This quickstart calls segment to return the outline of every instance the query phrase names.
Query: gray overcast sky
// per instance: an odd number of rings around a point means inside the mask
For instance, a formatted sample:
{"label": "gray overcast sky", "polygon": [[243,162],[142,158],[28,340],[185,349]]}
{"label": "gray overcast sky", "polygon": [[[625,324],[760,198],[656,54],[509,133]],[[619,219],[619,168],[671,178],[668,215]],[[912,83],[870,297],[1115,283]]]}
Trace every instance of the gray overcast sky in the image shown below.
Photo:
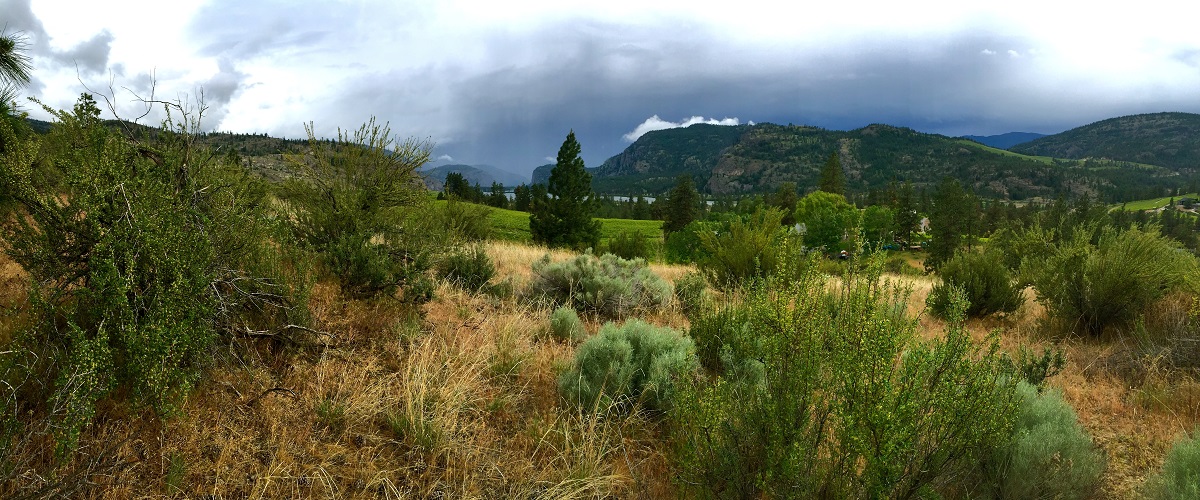
{"label": "gray overcast sky", "polygon": [[[697,121],[797,123],[844,130],[882,122],[950,135],[1024,131],[1052,133],[1113,116],[1156,111],[1200,112],[1200,31],[1193,26],[1200,7],[1176,0],[1124,2],[1118,7],[1070,2],[1012,0],[978,8],[961,1],[733,2],[610,0],[602,2],[532,1],[263,1],[247,0],[94,2],[0,0],[0,28],[27,35],[35,66],[34,83],[25,91],[54,107],[68,109],[85,86],[102,92],[114,87],[119,111],[125,118],[141,114],[132,94],[148,95],[153,81],[157,98],[188,99],[202,89],[209,109],[203,129],[303,137],[303,124],[312,121],[320,135],[333,135],[338,127],[354,128],[373,115],[390,122],[396,135],[432,138],[443,161],[493,165],[523,174],[554,157],[569,128],[576,130],[588,167],[597,166],[643,132]],[[48,116],[27,105],[34,117]]]}

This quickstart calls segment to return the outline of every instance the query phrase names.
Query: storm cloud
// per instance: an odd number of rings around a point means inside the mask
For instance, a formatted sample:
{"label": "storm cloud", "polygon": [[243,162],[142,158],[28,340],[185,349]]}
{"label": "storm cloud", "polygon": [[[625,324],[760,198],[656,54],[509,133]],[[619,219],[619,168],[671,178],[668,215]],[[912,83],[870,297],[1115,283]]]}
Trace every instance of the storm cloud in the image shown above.
{"label": "storm cloud", "polygon": [[462,1],[345,3],[217,0],[171,3],[173,26],[149,26],[102,13],[90,24],[70,24],[62,12],[21,0],[0,0],[10,28],[29,33],[37,69],[31,93],[45,93],[55,106],[106,74],[122,86],[174,97],[202,94],[210,108],[205,128],[300,138],[310,120],[319,135],[329,136],[374,117],[390,123],[395,134],[433,140],[443,161],[494,165],[524,174],[554,155],[569,130],[577,134],[587,166],[598,165],[647,131],[704,121],[796,123],[844,130],[880,122],[949,135],[1026,131],[1052,133],[1113,116],[1160,110],[1200,112],[1200,41],[1183,16],[1167,15],[1178,4],[1154,1],[1124,10],[1081,10],[1021,0],[993,8],[942,4],[864,2],[851,17],[837,8],[748,1],[725,7],[701,8],[682,0],[649,3],[621,0],[581,6],[543,0],[499,4]]}

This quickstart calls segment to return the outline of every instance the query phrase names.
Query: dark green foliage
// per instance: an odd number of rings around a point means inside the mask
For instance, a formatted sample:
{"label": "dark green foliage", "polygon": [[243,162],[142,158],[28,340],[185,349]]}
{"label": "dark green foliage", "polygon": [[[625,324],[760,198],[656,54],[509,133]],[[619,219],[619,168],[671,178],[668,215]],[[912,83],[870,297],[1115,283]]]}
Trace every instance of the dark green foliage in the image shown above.
{"label": "dark green foliage", "polygon": [[442,257],[437,267],[439,276],[462,289],[470,291],[478,291],[483,289],[495,275],[495,267],[485,249],[478,244],[467,248],[461,248]]}
{"label": "dark green foliage", "polygon": [[551,314],[550,319],[550,331],[553,337],[560,341],[578,341],[583,340],[587,333],[582,322],[573,308],[564,306],[556,308]]}
{"label": "dark green foliage", "polygon": [[529,212],[533,197],[531,188],[524,184],[521,184],[514,188],[513,210]]}
{"label": "dark green foliage", "polygon": [[568,403],[587,410],[605,410],[615,406],[623,409],[636,402],[653,411],[664,411],[670,408],[677,389],[697,367],[692,341],[673,329],[651,325],[633,318],[620,325],[612,323],[605,324],[596,335],[590,338],[579,347],[571,367],[559,376],[559,391]]}
{"label": "dark green foliage", "polygon": [[969,304],[966,312],[969,317],[981,317],[996,313],[1010,313],[1016,311],[1023,302],[1022,291],[1024,287],[1015,282],[997,254],[986,252],[960,252],[943,265],[938,272],[941,282],[934,285],[927,299],[927,303],[933,313],[940,317],[946,317],[951,301],[951,288],[957,288],[964,292]]}
{"label": "dark green foliage", "polygon": [[1019,144],[1010,149],[1025,154],[1075,159],[1090,158],[1105,158],[1158,165],[1175,169],[1193,168],[1200,163],[1200,150],[1193,139],[1200,134],[1200,114],[1172,112],[1133,115],[1107,119],[1060,133]]}
{"label": "dark green foliage", "polygon": [[820,173],[819,185],[819,190],[824,192],[843,196],[846,194],[845,185],[845,176],[837,152],[833,152],[826,161]]}
{"label": "dark green foliage", "polygon": [[729,221],[701,220],[690,223],[679,231],[672,232],[664,240],[664,257],[667,262],[675,264],[700,262],[706,254],[699,235],[707,233],[715,233],[728,227]]}
{"label": "dark green foliage", "polygon": [[1074,409],[1055,391],[1042,392],[1032,385],[1022,382],[1017,385],[1016,390],[1020,403],[1017,418],[1008,442],[999,446],[993,454],[984,461],[978,491],[970,496],[974,498],[1019,499],[1043,498],[1068,500],[1092,498],[1095,494],[1104,465],[1102,456],[1094,447],[1090,438],[1078,422]]}
{"label": "dark green foliage", "polygon": [[[1035,197],[1052,198],[1060,194],[1072,196],[1094,190],[1105,199],[1137,199],[1161,196],[1164,189],[1179,187],[1197,176],[1187,169],[1177,172],[1170,169],[1100,159],[1112,156],[1094,155],[1091,159],[1054,161],[1001,152],[970,141],[917,132],[910,129],[878,124],[848,131],[760,123],[749,127],[697,126],[653,132],[645,135],[595,171],[595,185],[598,192],[627,194],[667,192],[679,174],[688,174],[697,182],[700,191],[715,194],[767,193],[784,182],[794,182],[800,187],[819,186],[821,167],[836,153],[845,177],[846,195],[881,189],[900,178],[920,188],[936,186],[945,176],[954,177],[970,190],[985,198],[1023,200]],[[1150,195],[1127,197],[1148,190]],[[1176,140],[1188,138],[1188,134],[1177,134]],[[1181,144],[1179,151],[1192,147]]]}
{"label": "dark green foliage", "polygon": [[546,298],[555,304],[569,305],[582,312],[591,312],[605,318],[622,318],[636,311],[651,311],[666,305],[671,299],[673,293],[671,285],[649,270],[643,259],[626,260],[609,253],[598,258],[587,252],[571,260],[559,263],[550,263],[548,256],[532,264],[533,275],[532,292]]}
{"label": "dark green foliage", "polygon": [[914,198],[913,186],[911,182],[904,182],[896,191],[893,207],[895,216],[894,221],[895,225],[894,228],[895,236],[903,242],[908,242],[910,237],[911,233],[917,230],[921,219],[920,215],[917,211],[917,202]]}
{"label": "dark green foliage", "polygon": [[504,190],[504,186],[494,181],[491,186],[491,190],[489,195],[486,200],[487,205],[498,208],[508,208],[508,200]]}
{"label": "dark green foliage", "polygon": [[1147,498],[1154,500],[1179,500],[1200,498],[1200,437],[1200,433],[1193,431],[1192,436],[1183,438],[1175,443],[1168,455],[1160,471],[1146,481],[1144,492]]}
{"label": "dark green foliage", "polygon": [[581,149],[572,130],[559,150],[556,166],[551,172],[547,187],[548,197],[534,196],[530,216],[530,228],[534,242],[554,247],[566,247],[578,250],[596,247],[599,241],[600,222],[594,220],[595,202],[591,184],[591,175],[585,170],[583,161],[580,155]]}
{"label": "dark green foliage", "polygon": [[[288,325],[304,321],[304,298],[303,261],[286,262],[284,251],[271,242],[287,243],[268,223],[265,185],[247,176],[240,166],[225,164],[195,143],[195,122],[185,115],[180,123],[168,121],[152,142],[140,143],[118,135],[101,123],[95,101],[85,93],[71,113],[49,110],[59,121],[47,137],[16,140],[6,121],[0,121],[0,140],[8,148],[0,158],[0,190],[14,201],[16,213],[3,224],[4,251],[30,274],[34,319],[29,330],[20,333],[14,349],[40,361],[55,380],[35,380],[38,394],[52,408],[61,451],[69,450],[94,415],[95,403],[115,389],[125,389],[135,407],[149,406],[161,414],[175,411],[210,361],[216,340],[258,332],[286,336]],[[37,183],[33,170],[49,163],[64,173],[59,183]],[[36,407],[39,402],[24,400],[21,407]]]}
{"label": "dark green foliage", "polygon": [[680,230],[698,218],[700,211],[700,201],[699,196],[694,187],[691,177],[685,175],[679,177],[675,186],[668,195],[666,209],[664,216],[663,228],[664,236],[668,236],[673,233]]}
{"label": "dark green foliage", "polygon": [[649,239],[639,231],[630,232],[628,231],[622,231],[608,241],[608,252],[627,260],[636,259],[650,259],[652,251]]}
{"label": "dark green foliage", "polygon": [[728,317],[720,331],[730,361],[760,365],[757,376],[742,370],[680,392],[672,425],[679,484],[691,498],[924,498],[958,485],[964,475],[976,468],[981,455],[1003,443],[1010,434],[1015,404],[1011,380],[1002,367],[994,336],[983,347],[974,344],[960,322],[962,305],[943,338],[932,342],[916,342],[916,320],[904,316],[906,292],[880,281],[878,259],[864,273],[847,276],[840,290],[831,291],[825,278],[812,270],[772,281],[769,287],[751,290],[737,313],[720,312]]}
{"label": "dark green foliage", "polygon": [[784,217],[780,223],[785,226],[793,226],[796,222],[795,214],[799,198],[796,183],[792,182],[783,182],[772,195],[767,196],[765,201],[766,205],[776,208],[784,213]]}
{"label": "dark green foliage", "polygon": [[430,219],[423,208],[427,198],[416,170],[428,160],[431,147],[428,143],[411,139],[403,142],[392,139],[388,125],[378,126],[373,119],[353,132],[340,130],[335,142],[316,139],[311,123],[307,127],[311,155],[290,158],[299,175],[284,185],[284,193],[294,212],[293,227],[298,239],[323,255],[327,269],[338,278],[344,292],[359,297],[391,295],[399,286],[415,282],[431,263],[434,243],[429,238]]}
{"label": "dark green foliage", "polygon": [[700,261],[698,267],[716,286],[727,288],[734,287],[752,278],[764,276],[775,271],[778,260],[778,248],[784,244],[786,231],[780,225],[783,214],[773,209],[758,211],[744,219],[735,219],[719,233],[704,231],[696,234],[706,254]]}
{"label": "dark green foliage", "polygon": [[1197,270],[1196,257],[1176,248],[1173,243],[1153,230],[1145,231],[1136,228],[1121,232],[1109,229],[1101,230],[1096,244],[1078,233],[1093,234],[1086,228],[1080,228],[1075,235],[1057,243],[1042,258],[1024,258],[1022,274],[1029,276],[1039,300],[1046,306],[1052,317],[1064,323],[1067,328],[1078,328],[1090,336],[1100,336],[1108,327],[1127,327],[1141,315],[1150,304],[1170,291],[1178,289],[1196,290]]}
{"label": "dark green foliage", "polygon": [[968,244],[975,233],[977,206],[972,195],[964,190],[957,180],[946,178],[939,186],[933,197],[933,205],[929,217],[932,240],[925,246],[928,253],[925,262],[926,270],[935,270],[948,261],[964,246]]}
{"label": "dark green foliage", "polygon": [[857,235],[860,218],[860,212],[842,196],[823,191],[816,191],[807,195],[798,202],[795,219],[805,226],[804,239],[805,246],[815,249],[822,249],[826,252],[836,252],[841,249],[853,250],[855,246],[853,240],[843,246],[843,241],[848,235],[852,238]]}
{"label": "dark green foliage", "polygon": [[443,191],[446,195],[446,199],[455,199],[468,201],[472,201],[473,194],[470,185],[461,172],[447,172],[443,186]]}
{"label": "dark green foliage", "polygon": [[868,251],[875,251],[883,249],[887,245],[894,243],[895,214],[892,209],[883,206],[871,205],[864,209],[861,216],[861,221],[864,249]]}

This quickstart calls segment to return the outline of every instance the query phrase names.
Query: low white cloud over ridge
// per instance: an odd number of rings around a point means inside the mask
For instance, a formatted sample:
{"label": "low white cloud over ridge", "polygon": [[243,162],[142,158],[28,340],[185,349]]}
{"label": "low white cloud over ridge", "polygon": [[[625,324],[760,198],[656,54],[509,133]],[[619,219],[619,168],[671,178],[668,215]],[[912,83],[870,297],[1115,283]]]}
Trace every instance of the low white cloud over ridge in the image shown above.
{"label": "low white cloud over ridge", "polygon": [[654,115],[637,126],[633,131],[623,135],[624,139],[629,142],[634,142],[647,132],[675,128],[682,128],[701,123],[716,125],[735,126],[740,124],[740,120],[736,117],[732,118],[727,117],[719,120],[714,118],[706,118],[699,116],[694,116],[677,122],[673,122],[662,120],[658,115]]}

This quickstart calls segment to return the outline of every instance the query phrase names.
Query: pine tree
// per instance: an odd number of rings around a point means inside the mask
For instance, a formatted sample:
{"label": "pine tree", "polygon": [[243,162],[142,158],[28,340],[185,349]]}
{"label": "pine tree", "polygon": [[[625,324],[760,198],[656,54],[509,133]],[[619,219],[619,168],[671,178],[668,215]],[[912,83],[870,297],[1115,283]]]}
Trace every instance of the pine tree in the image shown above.
{"label": "pine tree", "polygon": [[668,196],[663,227],[664,237],[673,232],[680,230],[698,217],[699,196],[693,184],[691,177],[686,175],[680,175],[676,184]]}
{"label": "pine tree", "polygon": [[845,196],[845,185],[844,176],[836,150],[830,156],[826,162],[820,174],[819,187],[820,192],[821,191]]}
{"label": "pine tree", "polygon": [[968,236],[972,235],[977,217],[978,207],[973,195],[963,189],[957,180],[947,177],[942,181],[934,195],[932,209],[929,214],[932,238],[928,246],[928,256],[925,261],[925,267],[930,270],[937,269],[952,257],[964,243],[964,235]]}
{"label": "pine tree", "polygon": [[471,197],[471,188],[462,173],[456,172],[448,172],[445,178],[443,190],[447,198],[455,198],[469,201]]}
{"label": "pine tree", "polygon": [[532,190],[528,185],[521,184],[514,188],[513,210],[528,212],[532,201]]}
{"label": "pine tree", "polygon": [[586,170],[580,154],[581,148],[572,130],[567,136],[558,153],[556,165],[551,171],[547,187],[548,196],[541,199],[535,198],[531,208],[530,227],[534,242],[554,247],[568,247],[580,250],[598,245],[600,222],[593,219],[596,208],[595,196],[591,186],[591,176]]}
{"label": "pine tree", "polygon": [[491,186],[491,192],[487,199],[487,204],[490,206],[500,208],[507,208],[508,204],[508,200],[505,194],[503,185],[494,181]]}

